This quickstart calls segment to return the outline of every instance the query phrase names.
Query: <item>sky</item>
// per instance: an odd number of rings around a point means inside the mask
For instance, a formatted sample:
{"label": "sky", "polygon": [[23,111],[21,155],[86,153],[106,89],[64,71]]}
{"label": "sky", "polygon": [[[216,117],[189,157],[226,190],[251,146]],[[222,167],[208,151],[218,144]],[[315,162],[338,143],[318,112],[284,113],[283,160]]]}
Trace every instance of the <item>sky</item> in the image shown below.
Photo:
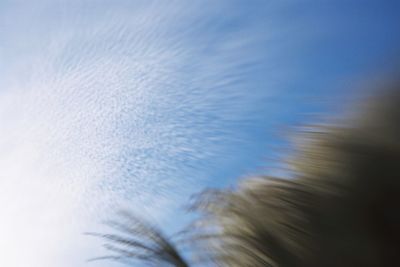
{"label": "sky", "polygon": [[369,0],[321,0],[285,1],[193,0],[155,1],[123,0],[105,1],[51,0],[21,1],[1,0],[0,5],[0,215],[0,266],[17,267],[122,266],[108,262],[85,262],[90,258],[103,255],[100,241],[82,234],[88,231],[103,231],[102,221],[113,217],[119,208],[126,208],[160,223],[168,233],[178,229],[189,216],[180,211],[191,195],[207,187],[222,187],[231,185],[244,176],[267,173],[280,174],[277,159],[286,143],[282,130],[308,122],[314,118],[312,114],[330,114],[341,110],[343,102],[360,92],[359,86],[398,64],[400,37],[399,1]]}

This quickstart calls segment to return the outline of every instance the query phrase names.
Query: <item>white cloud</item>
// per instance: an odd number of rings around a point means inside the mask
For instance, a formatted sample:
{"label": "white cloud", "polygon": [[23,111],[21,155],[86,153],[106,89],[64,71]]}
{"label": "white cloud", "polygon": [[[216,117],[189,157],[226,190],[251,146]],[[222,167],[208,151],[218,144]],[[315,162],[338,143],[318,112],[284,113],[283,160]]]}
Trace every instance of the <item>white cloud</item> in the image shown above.
{"label": "white cloud", "polygon": [[98,252],[93,247],[94,241],[80,234],[95,225],[119,203],[126,201],[159,217],[179,199],[183,187],[189,192],[200,184],[207,167],[201,168],[203,163],[220,157],[224,146],[240,136],[232,126],[245,123],[247,111],[256,110],[258,101],[269,94],[264,90],[248,92],[243,90],[243,66],[255,58],[250,47],[256,36],[249,41],[235,37],[235,31],[226,36],[220,32],[224,3],[200,1],[190,5],[181,0],[172,5],[123,1],[111,6],[98,6],[88,2],[81,3],[65,1],[57,3],[34,3],[8,7],[3,12],[2,24],[8,26],[1,42],[1,53],[8,65],[0,78],[0,118],[1,122],[0,139],[0,237],[0,266],[17,267],[58,267],[84,265],[83,261]]}

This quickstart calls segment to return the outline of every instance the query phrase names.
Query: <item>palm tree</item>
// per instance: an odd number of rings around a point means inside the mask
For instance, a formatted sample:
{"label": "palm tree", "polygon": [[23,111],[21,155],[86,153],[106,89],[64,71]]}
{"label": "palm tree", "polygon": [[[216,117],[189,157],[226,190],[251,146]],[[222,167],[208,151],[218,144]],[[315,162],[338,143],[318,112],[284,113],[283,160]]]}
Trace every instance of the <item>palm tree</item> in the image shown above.
{"label": "palm tree", "polygon": [[207,250],[212,252],[212,257],[218,266],[248,267],[275,266],[297,266],[301,267],[334,266],[397,266],[400,248],[400,100],[400,82],[365,104],[358,114],[347,117],[339,123],[309,127],[297,133],[298,142],[296,152],[287,161],[292,175],[290,179],[286,178],[260,177],[248,178],[241,182],[236,190],[206,190],[195,204],[195,209],[201,211],[208,224],[200,224],[199,232],[203,234]]}
{"label": "palm tree", "polygon": [[[296,133],[297,145],[295,153],[288,158],[288,167],[292,174],[290,178],[280,178],[263,176],[244,179],[236,189],[206,190],[195,198],[192,209],[203,215],[189,229],[188,239],[196,250],[200,258],[209,259],[208,263],[218,266],[241,267],[262,267],[266,266],[295,267],[339,266],[343,267],[364,266],[397,266],[400,249],[400,149],[400,83],[397,83],[361,108],[361,112],[345,118],[340,123],[311,126]],[[141,259],[145,261],[167,263],[173,266],[189,266],[169,239],[165,238],[158,229],[135,217],[127,225],[111,224],[129,236],[125,237],[110,235],[102,235],[114,244],[107,247],[118,254],[115,259],[120,257]],[[114,246],[123,245],[123,249]]]}

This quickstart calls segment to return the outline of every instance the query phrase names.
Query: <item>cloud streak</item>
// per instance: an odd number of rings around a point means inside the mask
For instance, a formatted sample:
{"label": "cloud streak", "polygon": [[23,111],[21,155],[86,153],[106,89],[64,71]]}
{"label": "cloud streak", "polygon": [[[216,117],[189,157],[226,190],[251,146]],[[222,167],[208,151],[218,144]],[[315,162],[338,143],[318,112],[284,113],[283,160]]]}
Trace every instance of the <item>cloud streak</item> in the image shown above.
{"label": "cloud streak", "polygon": [[[320,1],[306,1],[307,5],[283,1],[254,1],[253,5],[239,1],[140,1],[120,0],[114,1],[40,0],[34,2],[21,1],[0,1],[0,237],[0,266],[17,267],[45,267],[84,266],[86,259],[101,255],[98,242],[81,234],[86,231],[101,231],[99,222],[120,207],[125,205],[138,212],[149,214],[159,221],[167,222],[167,216],[191,194],[205,185],[221,185],[231,176],[236,177],[256,165],[267,143],[274,143],[270,129],[277,125],[299,121],[298,113],[314,111],[313,106],[305,99],[347,94],[350,86],[344,81],[353,75],[361,75],[366,68],[377,69],[378,59],[399,47],[398,13],[395,5],[372,1],[361,7],[357,1],[337,1],[334,5]],[[277,152],[267,151],[274,158]],[[331,89],[344,88],[340,93]],[[90,263],[102,267],[104,263]]]}
{"label": "cloud streak", "polygon": [[247,27],[230,28],[235,16],[241,14],[235,9],[230,10],[233,16],[225,19],[223,14],[230,8],[229,4],[198,1],[189,5],[184,1],[177,1],[171,4],[120,1],[112,6],[67,1],[43,2],[5,7],[2,16],[2,25],[7,26],[1,45],[1,54],[9,64],[0,77],[0,116],[2,124],[0,139],[0,198],[2,218],[0,225],[0,249],[6,253],[0,258],[0,265],[15,267],[79,266],[94,253],[91,241],[84,239],[80,234],[122,203],[162,218],[167,208],[173,206],[204,182],[210,163],[218,164],[222,155],[229,159],[228,146],[237,143],[242,137],[238,127],[249,124],[248,114],[257,111],[257,104],[271,93],[264,90],[245,91],[245,77],[256,61],[252,47],[257,41],[256,35],[250,35],[250,40],[243,39]]}

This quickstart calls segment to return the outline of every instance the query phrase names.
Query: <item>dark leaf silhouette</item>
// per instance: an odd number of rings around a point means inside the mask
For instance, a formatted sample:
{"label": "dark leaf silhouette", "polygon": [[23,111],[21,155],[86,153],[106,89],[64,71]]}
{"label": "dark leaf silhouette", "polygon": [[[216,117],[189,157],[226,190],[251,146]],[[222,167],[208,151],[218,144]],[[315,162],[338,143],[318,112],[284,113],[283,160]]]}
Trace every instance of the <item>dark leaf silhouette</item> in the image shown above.
{"label": "dark leaf silhouette", "polygon": [[141,218],[134,215],[128,212],[122,212],[121,214],[120,221],[110,221],[105,223],[118,232],[117,234],[108,234],[88,233],[88,234],[101,237],[109,242],[104,247],[115,254],[112,255],[100,257],[91,260],[110,259],[120,261],[141,260],[157,266],[168,266],[185,267],[189,266],[177,250],[175,246],[169,238],[168,238],[155,226]]}

